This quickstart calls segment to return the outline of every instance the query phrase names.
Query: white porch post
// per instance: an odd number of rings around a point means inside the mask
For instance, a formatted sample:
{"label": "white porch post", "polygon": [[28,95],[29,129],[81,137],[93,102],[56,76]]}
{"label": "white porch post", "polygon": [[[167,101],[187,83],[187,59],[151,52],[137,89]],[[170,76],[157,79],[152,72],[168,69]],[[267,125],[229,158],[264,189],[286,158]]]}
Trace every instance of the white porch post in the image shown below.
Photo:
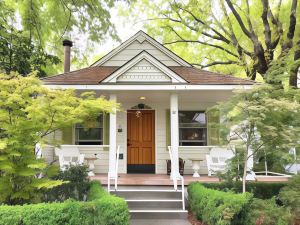
{"label": "white porch post", "polygon": [[178,94],[176,93],[172,93],[170,97],[170,114],[171,136],[171,147],[173,159],[173,167],[171,167],[171,175],[173,179],[177,179],[180,175],[179,174],[179,158],[178,154],[179,138],[179,127],[178,108]]}
{"label": "white porch post", "polygon": [[[110,114],[109,134],[109,146],[110,144],[109,151],[109,177],[114,178],[115,178],[115,174],[116,156],[116,131],[117,127],[116,122],[116,109],[113,109],[114,112]],[[117,98],[115,94],[111,94],[110,96],[110,100],[116,102]]]}

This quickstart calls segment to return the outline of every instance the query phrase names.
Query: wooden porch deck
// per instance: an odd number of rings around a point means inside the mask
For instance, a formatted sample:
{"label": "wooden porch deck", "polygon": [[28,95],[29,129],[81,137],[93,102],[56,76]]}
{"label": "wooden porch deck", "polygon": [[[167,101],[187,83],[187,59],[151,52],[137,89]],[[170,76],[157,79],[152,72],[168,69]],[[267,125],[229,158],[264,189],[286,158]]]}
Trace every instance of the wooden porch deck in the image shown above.
{"label": "wooden porch deck", "polygon": [[[118,183],[118,185],[131,185],[135,186],[144,185],[155,185],[170,186],[174,184],[168,175],[160,174],[119,174]],[[201,182],[206,183],[220,182],[218,178],[216,177],[208,177],[207,175],[203,175],[202,174],[200,178],[195,178],[190,175],[184,175],[184,181],[185,185],[187,185],[192,182],[197,181]],[[259,177],[256,181],[263,182],[287,182],[289,178],[283,177]],[[94,176],[89,178],[92,180],[96,180],[100,181],[103,185],[107,185],[107,174],[97,174]]]}

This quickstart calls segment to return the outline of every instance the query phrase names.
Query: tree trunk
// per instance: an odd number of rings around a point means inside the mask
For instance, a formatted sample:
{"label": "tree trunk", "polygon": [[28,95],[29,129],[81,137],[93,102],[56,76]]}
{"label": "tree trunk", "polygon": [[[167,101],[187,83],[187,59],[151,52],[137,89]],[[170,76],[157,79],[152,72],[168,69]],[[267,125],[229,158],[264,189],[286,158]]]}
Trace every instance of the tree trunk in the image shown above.
{"label": "tree trunk", "polygon": [[294,61],[299,61],[299,62],[295,63],[295,64],[292,68],[290,72],[289,84],[291,87],[295,87],[296,89],[297,85],[297,76],[300,65],[300,45],[300,40],[299,40],[296,45],[296,49],[294,55]]}
{"label": "tree trunk", "polygon": [[247,149],[245,153],[244,160],[244,168],[243,172],[242,185],[242,192],[245,193],[246,191],[246,182],[247,170],[248,154],[248,147],[247,145]]}

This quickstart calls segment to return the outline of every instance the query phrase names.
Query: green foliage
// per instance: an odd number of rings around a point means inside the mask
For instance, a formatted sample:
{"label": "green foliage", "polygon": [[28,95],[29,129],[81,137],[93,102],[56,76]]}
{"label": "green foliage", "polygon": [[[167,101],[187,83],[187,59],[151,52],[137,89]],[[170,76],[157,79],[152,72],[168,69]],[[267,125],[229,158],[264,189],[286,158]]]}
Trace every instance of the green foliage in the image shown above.
{"label": "green foliage", "polygon": [[[287,185],[287,183],[283,182],[272,182],[268,183],[264,182],[250,182],[248,183],[247,184],[247,191],[251,193],[252,193],[255,198],[264,199],[269,199],[278,196],[279,193],[281,189]],[[207,188],[218,190],[226,192],[231,191],[231,192],[240,193],[242,190],[242,182],[229,182],[231,183],[225,182],[221,182],[217,183],[203,183],[202,185]]]}
{"label": "green foliage", "polygon": [[[291,219],[290,212],[288,208],[278,206],[275,201],[275,197],[265,200],[254,198],[252,194],[248,193],[238,194],[229,191],[225,192],[206,188],[201,184],[196,182],[189,185],[188,187],[189,199],[192,212],[196,215],[199,220],[206,224],[211,225],[221,224],[240,225],[288,225]],[[205,186],[220,189],[226,190],[227,184],[222,183],[220,184],[205,184]],[[232,187],[229,184],[228,189]],[[269,188],[266,184],[265,188]]]}
{"label": "green foliage", "polygon": [[113,107],[118,107],[117,103],[108,101],[101,97],[96,99],[92,93],[84,93],[83,96],[77,97],[74,90],[51,90],[41,85],[41,81],[32,75],[27,77],[23,77],[17,74],[0,74],[0,170],[0,202],[11,204],[20,204],[38,201],[41,188],[50,188],[62,184],[62,181],[56,180],[51,180],[54,168],[46,164],[45,159],[37,159],[34,151],[36,143],[47,143],[51,144],[51,139],[47,140],[47,136],[56,130],[71,126],[73,124],[83,122],[85,119],[98,116],[101,112],[111,112]]}
{"label": "green foliage", "polygon": [[206,188],[199,183],[193,183],[188,186],[189,202],[192,212],[198,217],[196,218],[200,220],[206,224],[211,225],[239,224],[240,216],[241,213],[247,205],[252,197],[252,195],[248,193],[238,194],[231,193],[229,192],[227,193],[220,191]]}
{"label": "green foliage", "polygon": [[31,72],[36,71],[38,76],[42,77],[46,76],[46,72],[45,68],[50,65],[55,65],[60,62],[59,58],[47,53],[38,43],[31,41],[29,36],[24,31],[15,29],[14,27],[9,25],[6,21],[8,18],[13,16],[11,11],[6,8],[2,1],[0,4],[0,45],[0,71],[4,71],[8,74],[13,71],[17,72],[22,75],[25,76]]}
{"label": "green foliage", "polygon": [[[298,89],[284,89],[279,86],[264,85],[260,85],[249,90],[239,90],[226,102],[219,104],[211,109],[217,108],[221,113],[222,122],[220,125],[220,134],[223,142],[231,146],[235,146],[236,153],[239,158],[239,162],[244,170],[242,176],[245,181],[246,171],[246,163],[251,155],[254,155],[254,159],[258,161],[263,157],[268,158],[269,155],[276,155],[277,159],[277,168],[279,163],[281,167],[280,172],[285,169],[283,166],[293,162],[293,157],[289,155],[289,150],[294,147],[298,147],[298,141],[300,138],[300,93]],[[235,168],[237,171],[237,160],[235,160]]]}
{"label": "green foliage", "polygon": [[250,203],[248,208],[246,208],[244,212],[245,214],[245,218],[243,218],[243,224],[252,225],[289,225],[291,221],[291,215],[288,209],[283,207],[278,206],[276,203],[275,198],[270,199],[266,200],[256,199],[256,198]]}
{"label": "green foliage", "polygon": [[45,191],[43,201],[47,202],[56,201],[64,201],[71,198],[76,200],[81,201],[85,200],[90,186],[88,176],[88,167],[84,165],[78,165],[74,166],[69,166],[66,170],[62,171],[60,171],[58,175],[53,177],[52,178],[52,179],[66,181],[65,183],[61,185]]}
{"label": "green foliage", "polygon": [[[63,52],[62,41],[64,37],[71,38],[77,43],[72,50],[72,65],[76,64],[79,65],[87,64],[89,52],[93,50],[95,43],[100,43],[105,39],[109,37],[115,40],[119,40],[117,36],[115,28],[111,21],[110,9],[115,5],[115,1],[111,0],[104,0],[100,1],[96,0],[79,0],[75,1],[71,0],[58,1],[48,0],[24,0],[20,1],[10,0],[5,0],[0,2],[0,11],[1,25],[7,29],[8,34],[12,28],[13,34],[9,37],[15,37],[11,40],[6,38],[6,36],[0,32],[0,40],[4,40],[11,46],[7,46],[12,50],[11,52],[16,53],[21,46],[22,54],[20,57],[14,55],[14,59],[19,60],[25,64],[31,63],[35,60],[39,60],[42,66],[47,65],[43,68],[43,72],[50,74],[57,73],[58,68],[62,68],[62,66],[57,67],[45,62],[49,60],[46,57],[50,53],[60,57],[61,62],[63,58]],[[4,52],[0,51],[0,58],[8,62],[11,57]],[[76,40],[79,37],[88,39],[87,43],[77,48],[80,41]],[[29,56],[22,59],[22,56],[26,56],[31,53],[36,53],[28,59]],[[23,42],[16,43],[19,39]],[[43,55],[37,55],[43,51]],[[14,63],[18,66],[18,61]],[[13,69],[22,69],[19,67]]]}
{"label": "green foliage", "polygon": [[50,225],[54,224],[61,225],[75,225],[79,224],[86,225],[129,225],[129,213],[127,205],[123,199],[110,195],[102,188],[100,184],[96,182],[92,182],[91,187],[92,192],[103,193],[96,197],[93,201],[85,202],[81,202],[70,200],[60,203],[43,203],[19,206],[8,206],[4,205],[0,206],[0,225]]}
{"label": "green foliage", "polygon": [[290,208],[291,208],[291,212],[293,213],[294,218],[299,220],[300,218],[300,175],[294,175],[289,181],[286,187],[283,188],[280,192],[279,196],[280,200],[284,203],[284,205]]}
{"label": "green foliage", "polygon": [[88,201],[92,201],[98,199],[99,199],[109,194],[105,191],[103,189],[101,185],[98,181],[91,181],[90,183],[90,187],[87,198]]}
{"label": "green foliage", "polygon": [[[125,9],[123,13],[126,17],[134,18],[134,22],[140,22],[142,18],[149,19],[143,24],[149,34],[163,42],[166,46],[192,64],[215,71],[238,76],[247,76],[253,79],[257,79],[266,78],[265,73],[270,66],[272,61],[281,58],[284,52],[290,52],[293,54],[300,36],[299,22],[300,16],[299,9],[299,5],[291,11],[292,0],[280,1],[269,1],[265,8],[263,4],[264,1],[258,0],[249,1],[225,0],[208,1],[204,0],[193,0],[183,1],[161,0],[154,2],[147,0],[140,0],[131,4],[129,10]],[[291,26],[290,21],[290,15],[294,12],[296,17],[294,34],[292,39],[290,40],[287,35]],[[235,10],[235,15],[227,2],[230,2]],[[263,19],[264,12],[268,12],[264,21]],[[288,41],[291,47],[284,47]],[[240,23],[238,20],[236,15],[240,16]],[[270,33],[270,38],[268,38],[268,33]]]}

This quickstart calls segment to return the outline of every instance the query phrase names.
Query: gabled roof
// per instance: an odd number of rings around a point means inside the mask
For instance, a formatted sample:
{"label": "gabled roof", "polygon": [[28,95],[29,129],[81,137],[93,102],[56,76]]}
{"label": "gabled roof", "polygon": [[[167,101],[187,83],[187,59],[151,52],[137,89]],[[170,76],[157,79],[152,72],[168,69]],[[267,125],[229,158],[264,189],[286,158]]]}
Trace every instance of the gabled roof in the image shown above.
{"label": "gabled roof", "polygon": [[[54,85],[60,85],[58,84],[67,85],[77,84],[80,85],[95,85],[108,84],[106,83],[102,83],[102,81],[111,75],[121,67],[106,67],[101,66],[97,67],[90,67],[50,77],[43,78],[42,80],[44,84]],[[256,82],[248,79],[244,79],[218,73],[203,70],[192,67],[187,67],[180,66],[176,67],[167,67],[188,82],[184,85],[252,85],[256,83]],[[178,84],[177,82],[172,84]]]}
{"label": "gabled roof", "polygon": [[[187,81],[166,66],[162,63],[160,62],[154,57],[147,52],[143,51],[140,53],[135,57],[129,61],[124,65],[110,75],[104,79],[101,83],[109,83],[113,82],[113,83],[117,82],[117,78],[122,75],[131,68],[135,65],[139,63],[140,61],[145,60],[155,67],[161,71],[167,76],[169,77],[172,83],[187,83]],[[139,82],[138,77],[136,81],[137,82]]]}
{"label": "gabled roof", "polygon": [[92,64],[91,67],[98,66],[100,66],[109,60],[114,56],[116,55],[128,46],[135,41],[137,41],[140,43],[147,41],[165,54],[171,58],[182,66],[191,67],[192,65],[187,62],[183,59],[167,48],[165,47],[157,41],[144,32],[142,31],[137,32],[137,33],[117,47],[97,61]]}

